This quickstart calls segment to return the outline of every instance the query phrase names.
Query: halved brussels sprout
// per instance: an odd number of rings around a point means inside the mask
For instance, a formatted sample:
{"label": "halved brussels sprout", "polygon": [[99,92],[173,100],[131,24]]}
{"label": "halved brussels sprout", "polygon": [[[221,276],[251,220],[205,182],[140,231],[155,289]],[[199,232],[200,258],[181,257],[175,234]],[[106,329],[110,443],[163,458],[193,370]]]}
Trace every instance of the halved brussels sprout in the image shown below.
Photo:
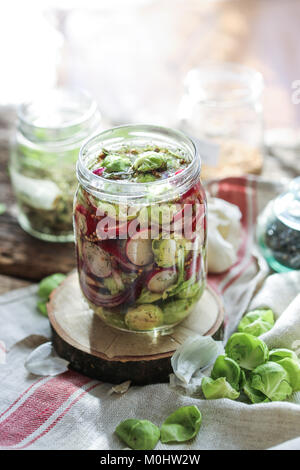
{"label": "halved brussels sprout", "polygon": [[241,370],[237,362],[230,358],[224,355],[220,355],[216,360],[211,373],[211,378],[215,380],[221,377],[225,377],[228,383],[234,388],[238,391],[239,389],[241,373]]}
{"label": "halved brussels sprout", "polygon": [[300,364],[297,359],[297,361],[293,359],[286,357],[276,362],[279,364],[283,367],[288,375],[288,381],[292,388],[294,392],[296,391],[300,391]]}
{"label": "halved brussels sprout", "polygon": [[150,450],[154,449],[160,437],[160,429],[148,420],[128,419],[118,425],[115,431],[119,438],[127,444],[131,448],[137,450]]}
{"label": "halved brussels sprout", "polygon": [[113,155],[107,155],[104,159],[101,164],[105,168],[106,172],[110,173],[115,172],[122,172],[127,170],[131,165],[131,161],[128,157],[120,155],[116,155],[112,154]]}
{"label": "halved brussels sprout", "polygon": [[273,327],[275,322],[274,317],[273,311],[270,309],[258,309],[253,311],[249,312],[243,317],[238,326],[238,331],[248,333],[254,336],[259,336],[264,333],[268,331]]}
{"label": "halved brussels sprout", "polygon": [[177,245],[175,239],[155,239],[152,243],[152,250],[154,254],[154,258],[157,265],[164,268],[168,268],[174,266],[177,260]]}
{"label": "halved brussels sprout", "polygon": [[243,390],[245,394],[250,400],[253,404],[261,403],[270,401],[271,400],[267,397],[261,392],[251,387],[250,380],[246,380],[246,381],[243,387]]}
{"label": "halved brussels sprout", "polygon": [[263,341],[256,337],[252,335],[245,333],[234,333],[229,339],[225,348],[225,351],[228,356],[233,359],[243,368],[249,370],[253,370],[258,366],[264,363],[268,360],[268,354],[269,354],[267,346]]}
{"label": "halved brussels sprout", "polygon": [[279,349],[274,349],[269,352],[269,360],[275,362],[277,362],[284,358],[290,358],[294,360],[299,362],[299,359],[295,352],[291,350],[283,348],[277,348]]}
{"label": "halved brussels sprout", "polygon": [[166,168],[167,164],[165,157],[165,156],[157,152],[147,151],[138,156],[134,162],[133,166],[135,170],[136,170],[143,173],[148,172],[155,170]]}
{"label": "halved brussels sprout", "polygon": [[139,297],[136,302],[138,304],[144,304],[152,303],[158,300],[162,297],[162,294],[152,292],[145,288],[144,287]]}
{"label": "halved brussels sprout", "polygon": [[179,300],[172,300],[164,304],[163,310],[164,316],[164,323],[167,325],[171,324],[175,324],[179,322],[187,316],[190,311],[191,307],[193,307],[193,306],[189,300],[181,299]]}
{"label": "halved brussels sprout", "polygon": [[161,427],[161,442],[165,443],[172,442],[184,442],[189,440],[196,436],[199,431],[201,424],[202,420],[201,411],[194,405],[189,406],[185,406],[178,409],[170,415],[167,418],[164,422]]}
{"label": "halved brussels sprout", "polygon": [[250,383],[252,388],[258,390],[268,397],[272,401],[281,401],[286,399],[291,394],[293,390],[289,382],[289,377],[287,373],[283,367],[280,364],[270,361],[259,366],[252,372],[251,379]]}
{"label": "halved brussels sprout", "polygon": [[150,304],[142,304],[135,308],[130,308],[125,316],[125,322],[128,328],[132,330],[137,330],[142,331],[151,330],[162,325],[163,321],[163,312],[158,306]]}
{"label": "halved brussels sprout", "polygon": [[215,380],[209,377],[203,377],[201,384],[203,393],[206,399],[213,399],[228,398],[234,400],[239,397],[239,392],[232,387],[227,381],[225,377],[221,377]]}

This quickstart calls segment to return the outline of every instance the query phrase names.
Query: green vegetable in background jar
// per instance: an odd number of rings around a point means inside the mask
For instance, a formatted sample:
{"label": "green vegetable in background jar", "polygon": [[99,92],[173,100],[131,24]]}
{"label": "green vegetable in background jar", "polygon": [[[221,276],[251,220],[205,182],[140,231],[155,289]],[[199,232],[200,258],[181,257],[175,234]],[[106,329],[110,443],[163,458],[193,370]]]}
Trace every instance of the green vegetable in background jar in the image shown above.
{"label": "green vegetable in background jar", "polygon": [[161,427],[161,442],[165,443],[174,442],[184,442],[189,440],[195,437],[199,431],[201,425],[202,419],[201,413],[196,406],[192,405],[193,406],[188,406],[182,407],[177,410],[170,415],[168,417],[164,422]]}
{"label": "green vegetable in background jar", "polygon": [[118,425],[115,431],[119,438],[128,445],[131,449],[138,450],[150,450],[154,449],[160,437],[160,429],[148,420],[128,419]]}
{"label": "green vegetable in background jar", "polygon": [[143,304],[133,308],[129,309],[125,316],[125,323],[129,329],[142,331],[145,330],[150,330],[163,324],[163,312],[158,306],[150,304]]}
{"label": "green vegetable in background jar", "polygon": [[270,361],[257,367],[253,372],[251,378],[251,387],[261,392],[265,395],[272,401],[282,401],[292,394],[293,389],[289,383],[289,378],[287,373],[283,367],[280,364]]}
{"label": "green vegetable in background jar", "polygon": [[215,399],[226,398],[234,400],[239,397],[239,392],[232,387],[227,381],[225,377],[221,377],[215,380],[209,377],[203,377],[201,384],[203,393],[206,399]]}
{"label": "green vegetable in background jar", "polygon": [[240,386],[241,370],[238,364],[232,359],[221,354],[216,360],[211,373],[211,378],[215,380],[221,377],[225,377],[227,381],[232,387],[238,391]]}
{"label": "green vegetable in background jar", "polygon": [[253,311],[249,312],[244,316],[240,322],[238,327],[238,331],[251,334],[254,336],[259,336],[268,331],[273,327],[275,322],[274,317],[273,311],[270,309],[258,309]]}
{"label": "green vegetable in background jar", "polygon": [[253,370],[258,366],[264,363],[268,360],[268,354],[269,354],[267,346],[263,341],[256,337],[252,335],[245,333],[234,333],[229,339],[226,346],[225,351],[228,356],[233,359],[243,368],[249,370]]}

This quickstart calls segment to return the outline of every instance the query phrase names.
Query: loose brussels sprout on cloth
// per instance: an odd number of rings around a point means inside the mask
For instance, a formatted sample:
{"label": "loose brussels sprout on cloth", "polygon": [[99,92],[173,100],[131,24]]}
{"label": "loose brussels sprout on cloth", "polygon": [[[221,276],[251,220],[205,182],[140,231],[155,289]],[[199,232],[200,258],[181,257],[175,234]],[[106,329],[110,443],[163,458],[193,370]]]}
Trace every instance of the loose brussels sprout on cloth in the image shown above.
{"label": "loose brussels sprout on cloth", "polygon": [[269,361],[277,362],[285,358],[290,358],[296,361],[299,361],[298,357],[294,351],[287,349],[283,348],[279,348],[277,349],[272,349],[269,353]]}
{"label": "loose brussels sprout on cloth", "polygon": [[47,316],[47,310],[46,305],[49,299],[49,297],[52,291],[58,287],[59,285],[66,277],[64,274],[60,273],[55,273],[55,274],[48,276],[42,280],[39,284],[38,295],[41,299],[41,300],[37,302],[37,307],[40,312],[41,313],[46,316]]}
{"label": "loose brussels sprout on cloth", "polygon": [[185,406],[178,409],[170,415],[168,417],[164,422],[161,427],[161,443],[176,442],[184,442],[189,440],[195,437],[199,431],[201,425],[202,419],[202,415],[198,408],[194,405],[190,406]]}
{"label": "loose brussels sprout on cloth", "polygon": [[135,450],[150,450],[154,449],[160,437],[160,431],[158,427],[149,421],[147,420],[131,419],[127,419],[118,425],[115,431],[119,438],[127,444],[131,448]]}
{"label": "loose brussels sprout on cloth", "polygon": [[256,337],[252,335],[245,333],[234,333],[229,339],[225,348],[225,351],[228,356],[233,359],[243,368],[249,370],[253,370],[258,366],[265,363],[268,359],[269,352],[267,346],[263,341]]}
{"label": "loose brussels sprout on cloth", "polygon": [[285,369],[279,364],[271,361],[256,367],[251,376],[251,387],[261,392],[266,396],[272,401],[281,401],[286,399],[291,394],[293,390],[289,382],[289,376]]}
{"label": "loose brussels sprout on cloth", "polygon": [[227,382],[236,390],[239,391],[241,376],[241,370],[237,362],[230,358],[224,355],[222,355],[217,358],[212,370],[211,374],[211,378],[215,380],[222,377],[226,378]]}
{"label": "loose brussels sprout on cloth", "polygon": [[213,399],[228,398],[234,400],[238,398],[240,394],[237,390],[232,387],[225,377],[220,377],[215,380],[209,377],[204,377],[202,380],[202,390],[204,395],[206,399]]}
{"label": "loose brussels sprout on cloth", "polygon": [[297,361],[293,359],[286,357],[276,362],[279,364],[284,368],[288,376],[288,381],[291,386],[293,390],[293,392],[300,391],[300,364],[298,360]]}
{"label": "loose brussels sprout on cloth", "polygon": [[245,394],[253,404],[268,402],[270,402],[270,399],[264,395],[264,394],[257,390],[252,387],[251,388],[250,380],[246,380],[246,381],[243,387],[243,390]]}
{"label": "loose brussels sprout on cloth", "polygon": [[257,309],[249,312],[243,317],[238,326],[238,332],[242,332],[251,334],[254,336],[259,336],[264,333],[268,331],[273,327],[275,322],[274,317],[273,311],[270,309]]}

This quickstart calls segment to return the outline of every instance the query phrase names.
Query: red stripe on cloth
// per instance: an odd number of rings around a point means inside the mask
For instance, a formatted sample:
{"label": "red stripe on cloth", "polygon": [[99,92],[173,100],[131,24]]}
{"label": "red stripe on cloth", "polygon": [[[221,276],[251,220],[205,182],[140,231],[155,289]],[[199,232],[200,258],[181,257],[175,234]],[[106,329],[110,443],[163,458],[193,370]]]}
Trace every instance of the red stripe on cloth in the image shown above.
{"label": "red stripe on cloth", "polygon": [[31,445],[37,440],[42,437],[55,427],[55,426],[67,413],[72,407],[74,405],[87,393],[98,386],[102,384],[101,382],[96,384],[95,384],[90,387],[82,392],[79,396],[75,398],[73,402],[69,404],[67,408],[57,417],[53,423],[49,426],[39,435],[33,439],[28,443],[25,445],[21,447],[17,447],[18,450],[22,449],[27,448]]}
{"label": "red stripe on cloth", "polygon": [[5,419],[0,424],[0,446],[11,446],[17,444],[34,432],[51,417],[54,412],[75,392],[81,387],[91,381],[91,379],[70,370],[51,379],[47,382],[41,385],[14,411]]}
{"label": "red stripe on cloth", "polygon": [[16,399],[5,411],[0,414],[0,418],[4,416],[13,406],[19,402],[24,395],[38,383],[44,379],[45,379],[45,377],[41,377],[32,384]]}

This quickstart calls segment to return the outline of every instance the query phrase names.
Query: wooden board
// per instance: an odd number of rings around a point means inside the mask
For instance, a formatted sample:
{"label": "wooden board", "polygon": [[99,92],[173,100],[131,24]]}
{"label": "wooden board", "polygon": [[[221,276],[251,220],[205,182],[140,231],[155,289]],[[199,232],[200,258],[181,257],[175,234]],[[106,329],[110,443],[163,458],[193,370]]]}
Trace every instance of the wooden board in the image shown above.
{"label": "wooden board", "polygon": [[130,380],[137,384],[146,384],[167,381],[171,371],[170,358],[178,347],[190,336],[196,333],[204,335],[214,335],[219,331],[223,321],[223,308],[219,298],[210,288],[206,289],[194,312],[183,322],[174,328],[170,334],[156,336],[152,334],[124,332],[105,325],[98,316],[89,309],[81,294],[77,273],[73,271],[51,296],[48,306],[49,319],[53,330],[53,344],[58,354],[68,360],[72,368],[94,378],[113,383],[120,383],[126,380]]}

